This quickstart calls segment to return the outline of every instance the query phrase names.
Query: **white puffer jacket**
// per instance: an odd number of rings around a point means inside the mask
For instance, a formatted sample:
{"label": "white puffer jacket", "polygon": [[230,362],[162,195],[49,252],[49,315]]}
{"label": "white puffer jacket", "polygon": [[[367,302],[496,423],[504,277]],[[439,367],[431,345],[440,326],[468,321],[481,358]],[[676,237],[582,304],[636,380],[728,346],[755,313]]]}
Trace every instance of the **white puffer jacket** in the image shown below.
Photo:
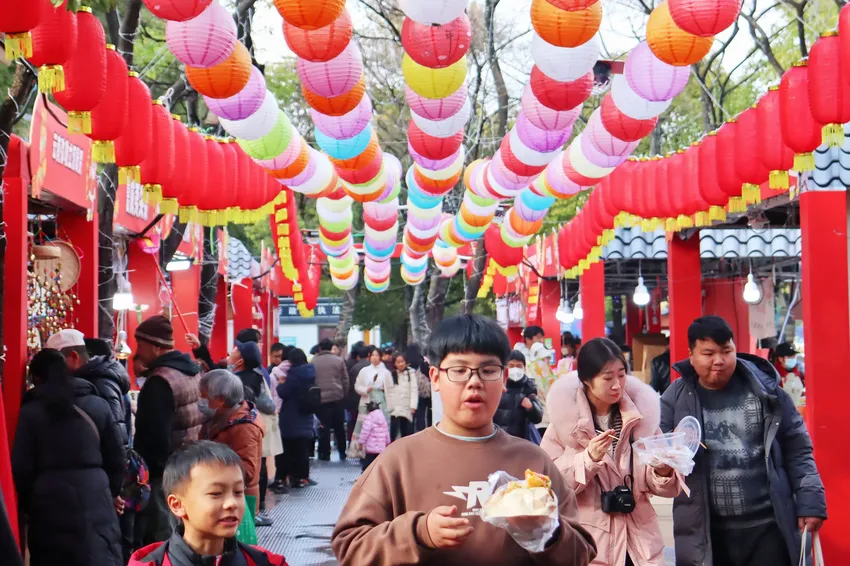
{"label": "white puffer jacket", "polygon": [[409,367],[398,373],[398,385],[391,377],[384,383],[387,400],[387,409],[392,417],[402,417],[412,420],[413,416],[411,411],[417,409],[419,397],[418,378],[416,371]]}

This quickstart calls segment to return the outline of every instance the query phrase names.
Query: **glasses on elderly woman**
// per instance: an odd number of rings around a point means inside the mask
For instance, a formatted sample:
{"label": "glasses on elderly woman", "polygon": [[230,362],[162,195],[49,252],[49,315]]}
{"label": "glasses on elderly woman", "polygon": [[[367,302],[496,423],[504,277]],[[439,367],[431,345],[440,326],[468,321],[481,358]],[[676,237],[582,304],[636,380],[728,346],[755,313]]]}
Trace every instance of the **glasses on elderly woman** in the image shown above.
{"label": "glasses on elderly woman", "polygon": [[502,379],[505,366],[498,364],[489,364],[476,368],[472,368],[465,366],[454,366],[446,368],[439,368],[440,372],[445,372],[450,382],[460,383],[469,381],[474,373],[483,381],[495,381]]}

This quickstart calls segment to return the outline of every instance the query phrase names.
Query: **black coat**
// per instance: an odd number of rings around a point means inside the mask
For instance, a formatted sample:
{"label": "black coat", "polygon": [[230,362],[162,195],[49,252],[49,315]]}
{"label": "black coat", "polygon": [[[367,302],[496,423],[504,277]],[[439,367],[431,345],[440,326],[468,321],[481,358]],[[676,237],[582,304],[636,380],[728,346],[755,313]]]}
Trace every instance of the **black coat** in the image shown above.
{"label": "black coat", "polygon": [[264,377],[260,368],[244,369],[234,373],[242,381],[246,400],[253,403],[261,396],[264,390],[263,383]]}
{"label": "black coat", "polygon": [[[543,416],[543,408],[537,397],[536,385],[525,375],[522,380],[516,382],[508,380],[506,387],[507,391],[502,394],[499,407],[494,417],[494,423],[513,436],[528,439],[528,423],[535,424],[541,423]],[[529,396],[532,403],[532,409],[526,409],[521,406],[522,400]]]}
{"label": "black coat", "polygon": [[[68,378],[66,394],[61,389],[61,384],[48,383],[35,389],[25,396],[21,410],[12,453],[12,468],[21,511],[27,518],[31,566],[52,566],[56,564],[118,566],[123,562],[118,518],[112,499],[119,494],[124,476],[125,454],[118,425],[114,420],[109,405],[99,396],[93,384],[78,378]],[[68,404],[69,400],[87,414],[97,429],[97,435],[92,424]]]}
{"label": "black coat", "polygon": [[303,438],[311,438],[314,433],[314,415],[304,408],[304,399],[309,389],[315,385],[316,372],[313,364],[304,364],[297,367],[292,367],[288,371],[285,383],[277,384],[277,391],[282,403],[279,418],[280,429],[282,438],[286,439]]}
{"label": "black coat", "polygon": [[108,403],[114,419],[122,428],[122,444],[128,446],[131,434],[131,414],[123,399],[130,389],[130,382],[128,373],[122,364],[117,360],[111,357],[101,356],[96,356],[77,371],[74,376],[90,382],[94,385],[100,397]]}

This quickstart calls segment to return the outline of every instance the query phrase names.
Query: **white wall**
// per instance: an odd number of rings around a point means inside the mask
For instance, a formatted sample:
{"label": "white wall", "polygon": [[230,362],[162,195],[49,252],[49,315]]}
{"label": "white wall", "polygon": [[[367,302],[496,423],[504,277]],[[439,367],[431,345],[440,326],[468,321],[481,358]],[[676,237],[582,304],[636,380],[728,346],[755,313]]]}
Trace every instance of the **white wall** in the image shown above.
{"label": "white wall", "polygon": [[307,353],[314,345],[318,343],[318,337],[319,329],[318,325],[312,324],[281,324],[279,327],[279,333],[278,340],[285,345],[293,345]]}

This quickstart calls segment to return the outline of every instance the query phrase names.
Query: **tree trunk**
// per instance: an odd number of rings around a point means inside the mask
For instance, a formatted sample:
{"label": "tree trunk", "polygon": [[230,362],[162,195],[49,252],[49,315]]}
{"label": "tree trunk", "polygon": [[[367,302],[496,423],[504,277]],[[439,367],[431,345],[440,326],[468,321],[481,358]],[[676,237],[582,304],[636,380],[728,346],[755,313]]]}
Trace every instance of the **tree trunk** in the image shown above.
{"label": "tree trunk", "polygon": [[440,270],[436,265],[432,267],[430,275],[430,283],[426,308],[427,320],[429,331],[432,332],[444,317],[445,307],[445,301],[450,279],[440,276]]}
{"label": "tree trunk", "polygon": [[216,303],[217,286],[219,277],[218,270],[218,257],[212,246],[212,242],[215,237],[214,228],[204,229],[204,248],[201,275],[201,285],[198,308],[199,318],[199,337],[204,345],[209,342],[213,327]]}
{"label": "tree trunk", "polygon": [[[23,107],[28,96],[35,83],[35,75],[24,64],[17,64],[13,82],[7,97],[0,107],[0,153],[3,157],[0,161],[0,188],[5,188],[2,180],[6,165],[6,161],[12,128],[19,117],[19,108]],[[5,237],[0,237],[0,344],[3,344],[3,307],[5,295],[5,265],[6,243]],[[0,359],[0,386],[2,386],[4,365],[2,356]],[[2,220],[3,210],[3,199],[0,197],[0,220]],[[26,270],[26,265],[21,267]]]}
{"label": "tree trunk", "polygon": [[501,0],[486,0],[485,5],[485,25],[488,35],[488,57],[495,86],[498,100],[498,107],[497,112],[498,120],[496,132],[496,139],[502,139],[507,134],[508,116],[510,101],[508,92],[495,45],[494,12],[500,1]]}
{"label": "tree trunk", "polygon": [[163,240],[160,249],[160,264],[163,270],[165,269],[167,265],[173,258],[177,251],[180,244],[183,240],[187,225],[179,222],[175,222],[167,238]]}
{"label": "tree trunk", "polygon": [[426,287],[423,282],[415,286],[409,309],[409,314],[412,338],[412,341],[424,347],[427,343],[430,336],[430,331],[428,327],[426,315]]}
{"label": "tree trunk", "polygon": [[113,296],[117,290],[117,282],[114,271],[114,259],[113,222],[115,206],[116,192],[118,184],[118,170],[116,164],[110,164],[105,166],[99,178],[97,199],[98,219],[98,273],[99,337],[111,343],[113,339],[115,330],[112,303]]}
{"label": "tree trunk", "polygon": [[488,257],[483,237],[477,243],[475,251],[475,255],[473,259],[473,272],[467,283],[462,311],[466,314],[472,314],[474,308],[477,300],[477,296],[480,289],[486,266]]}
{"label": "tree trunk", "polygon": [[345,292],[340,320],[335,337],[336,344],[347,344],[348,335],[352,325],[357,301],[360,291],[360,282],[354,288]]}

